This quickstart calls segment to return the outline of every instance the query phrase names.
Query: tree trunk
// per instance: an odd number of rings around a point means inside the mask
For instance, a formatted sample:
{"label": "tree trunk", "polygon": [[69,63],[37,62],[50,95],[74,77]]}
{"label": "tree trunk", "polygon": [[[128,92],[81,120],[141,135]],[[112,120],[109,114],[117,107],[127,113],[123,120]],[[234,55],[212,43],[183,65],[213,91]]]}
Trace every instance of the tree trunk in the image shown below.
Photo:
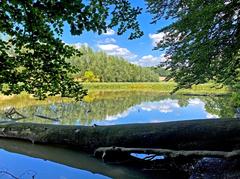
{"label": "tree trunk", "polygon": [[240,149],[240,120],[228,119],[210,119],[206,120],[202,120],[184,121],[161,123],[133,124],[106,126],[76,126],[54,125],[44,124],[22,123],[18,123],[0,124],[0,137],[21,139],[25,140],[29,140],[34,143],[58,144],[76,148],[85,151],[92,152],[100,147],[107,147],[112,146],[142,148],[154,148],[178,150],[214,150],[218,151],[222,150],[226,151]]}

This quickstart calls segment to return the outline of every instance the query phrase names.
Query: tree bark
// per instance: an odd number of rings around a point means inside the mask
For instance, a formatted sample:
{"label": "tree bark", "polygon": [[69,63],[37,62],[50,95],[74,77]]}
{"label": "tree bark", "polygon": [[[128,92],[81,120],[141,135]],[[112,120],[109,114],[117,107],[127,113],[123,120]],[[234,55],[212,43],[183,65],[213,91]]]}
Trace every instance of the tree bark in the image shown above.
{"label": "tree bark", "polygon": [[184,121],[160,123],[134,124],[117,125],[109,126],[74,126],[54,125],[44,124],[22,123],[18,123],[0,124],[0,137],[28,140],[34,143],[55,144],[65,145],[70,147],[74,147],[80,150],[91,152],[100,147],[106,147],[115,146],[131,148],[155,148],[177,150],[203,150],[230,151],[240,149],[240,120],[228,119],[209,119],[207,120],[200,120]]}

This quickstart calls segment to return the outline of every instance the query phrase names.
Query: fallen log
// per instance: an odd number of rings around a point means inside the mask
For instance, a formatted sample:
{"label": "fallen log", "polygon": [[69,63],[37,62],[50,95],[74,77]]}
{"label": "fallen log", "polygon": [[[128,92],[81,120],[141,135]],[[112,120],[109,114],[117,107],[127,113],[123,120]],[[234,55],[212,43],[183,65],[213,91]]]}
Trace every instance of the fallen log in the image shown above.
{"label": "fallen log", "polygon": [[106,126],[75,126],[57,125],[45,124],[23,123],[4,123],[0,124],[0,137],[21,139],[25,140],[29,140],[33,143],[60,144],[78,148],[79,150],[83,150],[91,152],[100,147],[108,147],[112,146],[145,148],[162,148],[176,150],[215,150],[219,151],[240,149],[240,121],[233,119],[209,119],[207,120],[202,120],[184,121],[161,123],[133,124]]}

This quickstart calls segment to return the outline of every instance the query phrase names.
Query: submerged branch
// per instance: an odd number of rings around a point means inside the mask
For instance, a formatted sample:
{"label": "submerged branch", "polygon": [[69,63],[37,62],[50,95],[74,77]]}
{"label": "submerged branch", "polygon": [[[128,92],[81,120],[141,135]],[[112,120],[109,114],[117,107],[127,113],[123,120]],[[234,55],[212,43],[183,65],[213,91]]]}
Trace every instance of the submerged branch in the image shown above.
{"label": "submerged branch", "polygon": [[[17,121],[28,117],[24,115],[19,112],[13,107],[13,108],[8,109],[10,110],[5,111],[5,114],[6,118],[10,119],[12,121]],[[54,118],[38,114],[35,114],[34,116],[44,119],[50,120],[55,122],[59,122],[60,120],[58,118]],[[5,122],[4,120],[3,122]]]}
{"label": "submerged branch", "polygon": [[60,120],[57,118],[53,118],[46,116],[35,114],[35,116],[41,118],[50,120],[55,122],[59,122]]}
{"label": "submerged branch", "polygon": [[97,149],[96,148],[94,155],[96,156],[105,155],[106,157],[107,153],[111,153],[111,155],[116,154],[122,153],[129,154],[130,156],[131,153],[148,154],[154,154],[166,157],[167,158],[177,158],[181,157],[198,158],[208,157],[221,158],[231,159],[232,158],[239,158],[240,156],[240,150],[226,151],[219,151],[199,150],[173,150],[165,149],[145,148],[133,148],[115,147],[101,147]]}
{"label": "submerged branch", "polygon": [[[20,120],[26,118],[26,116],[25,116],[19,112],[13,107],[14,108],[11,108],[7,111],[5,113],[6,117],[10,119],[15,121]],[[14,117],[15,114],[17,117]]]}

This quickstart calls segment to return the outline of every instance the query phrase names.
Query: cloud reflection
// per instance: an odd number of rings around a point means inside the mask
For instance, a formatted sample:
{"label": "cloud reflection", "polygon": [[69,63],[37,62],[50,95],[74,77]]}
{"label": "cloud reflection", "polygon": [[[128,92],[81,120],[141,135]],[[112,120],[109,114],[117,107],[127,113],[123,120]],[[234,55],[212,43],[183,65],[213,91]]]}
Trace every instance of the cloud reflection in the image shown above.
{"label": "cloud reflection", "polygon": [[163,113],[169,113],[174,111],[175,109],[180,108],[180,105],[178,104],[178,100],[165,99],[167,100],[163,100],[158,102],[153,102],[149,103],[151,102],[144,103],[140,105],[141,109],[145,111],[150,111],[148,112],[155,110],[157,110]]}
{"label": "cloud reflection", "polygon": [[137,110],[137,109],[133,107],[131,108],[130,108],[127,110],[121,113],[114,115],[111,116],[107,115],[105,119],[107,121],[111,121],[118,120],[118,119],[127,117],[129,114],[129,113],[133,112]]}
{"label": "cloud reflection", "polygon": [[204,105],[204,101],[203,103],[200,99],[197,98],[193,98],[195,99],[189,99],[188,101],[189,105],[195,105],[193,106],[198,105]]}
{"label": "cloud reflection", "polygon": [[207,113],[206,118],[219,118],[219,116],[214,114]]}

